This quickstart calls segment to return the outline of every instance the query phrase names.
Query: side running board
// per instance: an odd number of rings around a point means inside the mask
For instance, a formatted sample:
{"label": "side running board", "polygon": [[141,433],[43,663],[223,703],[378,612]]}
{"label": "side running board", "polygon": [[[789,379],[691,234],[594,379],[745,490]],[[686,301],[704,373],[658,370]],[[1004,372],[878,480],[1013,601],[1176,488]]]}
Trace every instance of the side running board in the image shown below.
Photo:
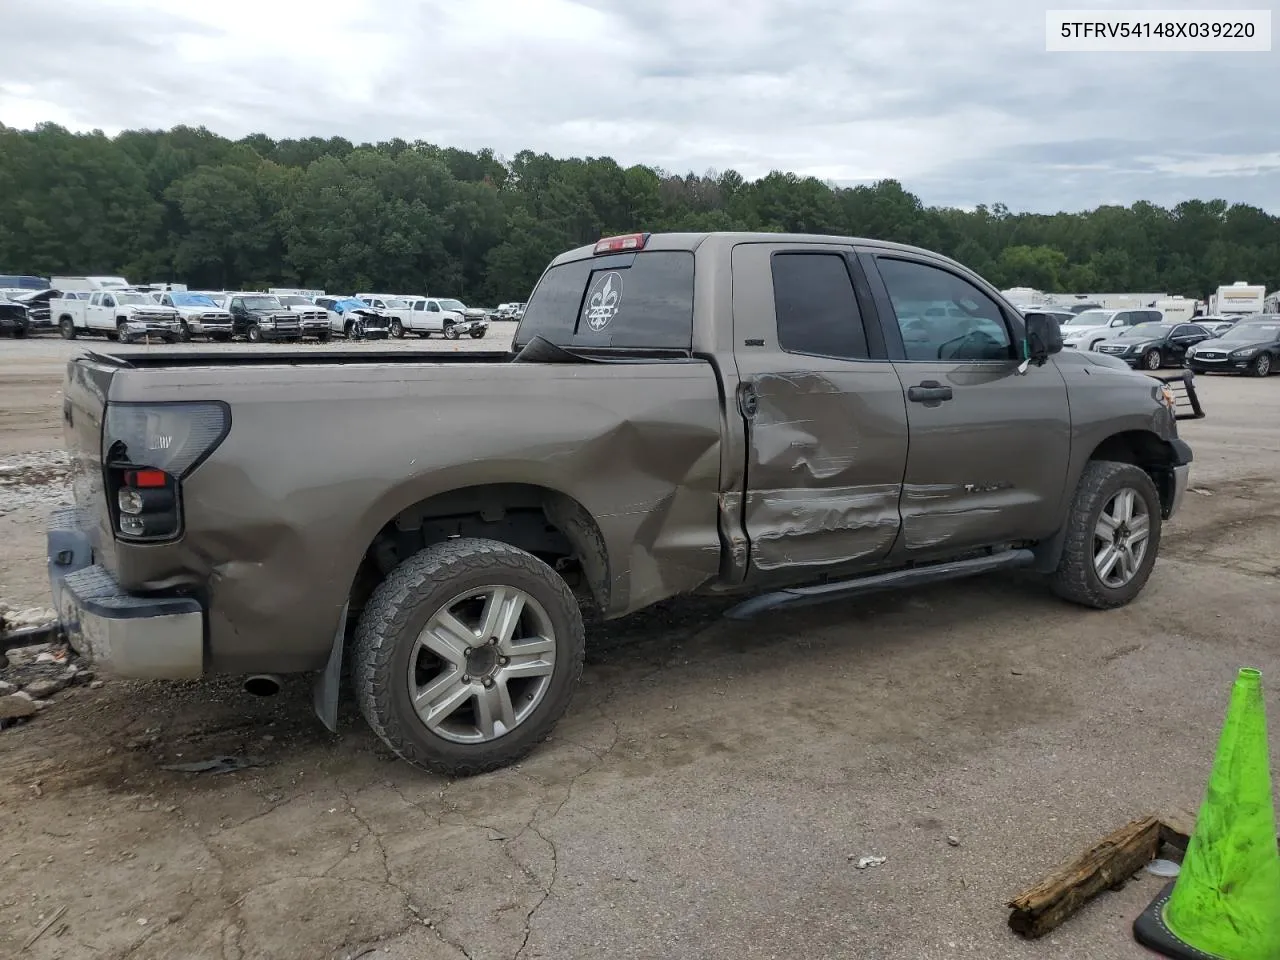
{"label": "side running board", "polygon": [[999,570],[1029,567],[1036,557],[1031,549],[1015,549],[969,559],[926,565],[848,580],[803,587],[789,588],[752,597],[726,611],[723,615],[728,619],[747,620],[767,611],[785,607],[809,606],[887,590],[952,580]]}

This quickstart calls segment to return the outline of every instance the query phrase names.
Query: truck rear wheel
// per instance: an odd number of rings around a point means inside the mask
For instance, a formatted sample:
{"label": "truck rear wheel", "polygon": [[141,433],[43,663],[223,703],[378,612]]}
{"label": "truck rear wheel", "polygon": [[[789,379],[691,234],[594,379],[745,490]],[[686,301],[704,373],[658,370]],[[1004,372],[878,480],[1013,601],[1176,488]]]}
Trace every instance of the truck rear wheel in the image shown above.
{"label": "truck rear wheel", "polygon": [[361,711],[376,734],[401,758],[421,768],[447,775],[473,775],[506,766],[522,758],[548,736],[569,705],[583,666],[585,634],[580,608],[564,579],[538,558],[506,543],[481,539],[457,539],[429,546],[400,564],[374,592],[358,623],[353,652],[353,680]]}
{"label": "truck rear wheel", "polygon": [[1162,526],[1160,497],[1150,476],[1138,466],[1110,461],[1089,461],[1078,484],[1068,521],[1068,529],[1062,557],[1050,581],[1054,592],[1069,601],[1098,609],[1112,609],[1129,603],[1140,593],[1150,576],[1159,548]]}

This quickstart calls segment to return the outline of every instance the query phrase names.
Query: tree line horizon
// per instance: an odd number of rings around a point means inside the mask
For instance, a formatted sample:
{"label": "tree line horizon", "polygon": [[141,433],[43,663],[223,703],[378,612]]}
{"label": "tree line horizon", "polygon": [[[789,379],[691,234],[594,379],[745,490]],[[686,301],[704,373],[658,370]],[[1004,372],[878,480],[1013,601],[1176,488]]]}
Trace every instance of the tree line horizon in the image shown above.
{"label": "tree line horizon", "polygon": [[1200,299],[1235,280],[1280,288],[1280,218],[1252,205],[1190,198],[1168,209],[1144,201],[1077,212],[1013,213],[1000,203],[968,209],[925,205],[896,179],[849,187],[780,171],[749,181],[734,169],[683,175],[645,165],[622,166],[609,157],[559,158],[524,150],[505,160],[490,150],[471,151],[397,139],[360,145],[339,137],[276,140],[259,133],[234,141],[201,127],[74,133],[52,123],[26,130],[0,125],[0,272],[39,275],[123,275],[137,282],[183,282],[194,289],[315,288],[338,293],[367,289],[454,296],[477,303],[524,300],[553,256],[604,236],[634,232],[741,230],[857,236],[913,244],[951,256],[1002,289],[1027,286],[1044,292],[1159,291]]}

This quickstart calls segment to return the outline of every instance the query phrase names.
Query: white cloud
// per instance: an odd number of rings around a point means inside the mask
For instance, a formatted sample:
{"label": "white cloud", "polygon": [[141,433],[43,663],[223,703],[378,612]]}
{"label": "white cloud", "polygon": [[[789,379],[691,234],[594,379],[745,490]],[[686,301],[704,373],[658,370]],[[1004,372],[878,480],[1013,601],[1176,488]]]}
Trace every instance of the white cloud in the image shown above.
{"label": "white cloud", "polygon": [[1277,54],[1222,55],[1045,54],[1043,10],[1019,0],[989,0],[979,8],[942,0],[315,0],[221,0],[215,5],[169,0],[4,0],[7,34],[60,40],[8,44],[0,69],[0,122],[25,128],[47,119],[78,130],[205,124],[223,135],[344,136],[357,142],[401,138],[511,154],[525,148],[557,155],[604,155],[679,171],[735,168],[750,177],[781,169],[843,182],[895,176],[930,201],[968,205],[1002,200],[1014,208],[1077,208],[1120,197],[1166,201],[1213,193],[1275,209],[1280,206],[1277,134],[1265,118],[1280,115]]}

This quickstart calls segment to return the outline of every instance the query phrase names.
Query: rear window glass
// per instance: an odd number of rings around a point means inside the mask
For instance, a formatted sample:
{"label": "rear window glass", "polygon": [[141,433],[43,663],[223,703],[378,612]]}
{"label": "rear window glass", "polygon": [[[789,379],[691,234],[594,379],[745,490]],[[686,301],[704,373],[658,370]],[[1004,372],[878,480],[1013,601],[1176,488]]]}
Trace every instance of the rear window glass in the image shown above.
{"label": "rear window glass", "polygon": [[537,334],[558,345],[568,347],[642,348],[691,350],[692,346],[694,256],[686,251],[658,251],[587,259],[559,265],[547,272],[530,298],[514,344],[519,349]]}

